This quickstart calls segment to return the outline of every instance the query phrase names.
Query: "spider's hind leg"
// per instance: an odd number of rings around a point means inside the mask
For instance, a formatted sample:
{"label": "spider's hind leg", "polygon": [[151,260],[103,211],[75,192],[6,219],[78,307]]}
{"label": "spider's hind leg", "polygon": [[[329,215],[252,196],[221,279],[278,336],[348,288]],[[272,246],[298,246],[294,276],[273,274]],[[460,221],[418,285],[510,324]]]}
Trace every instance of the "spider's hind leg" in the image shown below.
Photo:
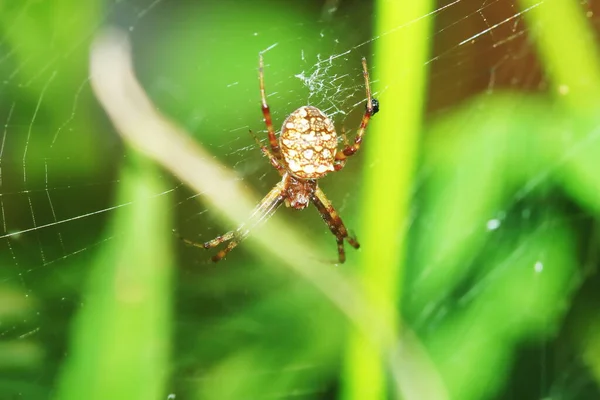
{"label": "spider's hind leg", "polygon": [[211,240],[203,243],[198,243],[178,235],[181,240],[188,245],[195,247],[206,249],[211,249],[216,247],[225,242],[230,241],[225,248],[221,250],[215,255],[210,259],[214,262],[217,262],[224,258],[225,256],[239,244],[239,240],[236,240],[235,231],[230,231]]}
{"label": "spider's hind leg", "polygon": [[176,235],[185,243],[191,246],[206,249],[210,249],[215,247],[222,243],[230,240],[234,238],[235,233],[234,231],[230,231],[211,240],[206,242],[201,243],[195,242],[184,237],[179,234]]}
{"label": "spider's hind leg", "polygon": [[211,240],[203,243],[197,243],[177,235],[187,244],[196,247],[206,249],[211,249],[216,247],[223,243],[230,241],[224,248],[211,258],[213,262],[217,262],[224,258],[232,250],[248,236],[251,230],[257,227],[270,217],[275,212],[285,199],[283,192],[284,187],[281,181],[269,192],[255,208],[248,220],[239,226],[236,230],[230,231]]}
{"label": "spider's hind leg", "polygon": [[237,241],[234,235],[232,239],[229,243],[228,243],[226,247],[218,252],[214,256],[210,257],[213,262],[217,262],[224,258],[227,254],[237,246],[240,242],[238,239]]}
{"label": "spider's hind leg", "polygon": [[359,243],[356,239],[355,237],[347,235],[345,238],[352,247],[356,249],[360,248],[360,244]]}
{"label": "spider's hind leg", "polygon": [[337,245],[339,262],[344,264],[345,260],[344,240],[346,240],[350,245],[356,249],[360,248],[360,245],[357,240],[349,235],[347,230],[337,212],[327,198],[322,190],[318,186],[313,196],[312,201],[331,231],[335,236]]}

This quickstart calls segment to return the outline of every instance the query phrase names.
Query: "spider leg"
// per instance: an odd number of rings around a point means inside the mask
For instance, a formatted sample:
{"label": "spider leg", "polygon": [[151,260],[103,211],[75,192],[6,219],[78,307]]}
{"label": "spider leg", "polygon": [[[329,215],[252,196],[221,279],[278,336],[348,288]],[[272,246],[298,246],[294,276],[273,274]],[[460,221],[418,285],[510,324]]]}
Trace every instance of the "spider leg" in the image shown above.
{"label": "spider leg", "polygon": [[342,125],[341,132],[341,136],[343,140],[344,144],[346,147],[349,146],[348,138],[347,137],[345,127],[346,126]]}
{"label": "spider leg", "polygon": [[340,235],[336,234],[336,240],[338,252],[338,259],[340,263],[344,263],[346,259],[343,238],[342,238],[338,236]]}
{"label": "spider leg", "polygon": [[372,98],[366,60],[365,58],[362,59],[363,73],[365,81],[367,100],[365,112],[362,118],[361,123],[353,143],[351,145],[347,143],[342,150],[338,150],[335,156],[335,163],[334,167],[337,172],[345,166],[346,159],[356,153],[360,149],[365,131],[371,117],[379,111],[379,104],[377,100]]}
{"label": "spider leg", "polygon": [[267,147],[262,144],[258,138],[251,129],[249,132],[256,142],[257,144],[260,148],[262,153],[269,159],[272,166],[277,169],[281,176],[285,173],[285,169],[281,164],[279,160],[271,153]]}
{"label": "spider leg", "polygon": [[[345,166],[347,159],[342,159],[344,160],[335,160],[334,165],[334,170],[337,171],[341,170]],[[344,146],[348,148],[349,144],[347,136],[344,125],[342,125],[341,132],[341,136],[343,140]]]}
{"label": "spider leg", "polygon": [[283,183],[280,182],[267,194],[255,208],[247,221],[239,226],[235,231],[230,231],[211,240],[203,243],[197,243],[187,239],[180,237],[186,244],[196,247],[207,249],[213,248],[225,242],[229,241],[226,247],[221,250],[210,259],[214,262],[217,262],[224,258],[232,250],[248,236],[251,230],[255,228],[272,216],[277,209],[283,202],[284,198]]}
{"label": "spider leg", "polygon": [[190,240],[181,236],[178,237],[185,243],[191,246],[207,249],[213,248],[221,244],[234,238],[234,231],[230,231],[211,240],[203,243],[198,243]]}
{"label": "spider leg", "polygon": [[338,249],[338,257],[340,263],[344,263],[345,259],[344,240],[348,241],[351,246],[358,249],[360,246],[356,239],[348,235],[348,232],[337,212],[334,208],[321,189],[318,186],[311,200],[328,226],[331,232],[335,235]]}
{"label": "spider leg", "polygon": [[271,149],[276,158],[279,159],[281,158],[281,154],[280,149],[275,133],[273,126],[272,119],[269,107],[267,103],[264,85],[264,65],[262,53],[259,56],[259,78],[261,98],[261,107],[268,133],[268,137]]}
{"label": "spider leg", "polygon": [[214,262],[218,261],[225,257],[225,255],[237,245],[240,241],[234,240],[236,232],[234,231],[230,231],[211,240],[203,243],[197,243],[185,238],[180,236],[181,240],[188,245],[195,247],[206,249],[210,249],[216,247],[221,244],[230,240],[232,240],[225,249],[220,251],[214,256],[210,259]]}

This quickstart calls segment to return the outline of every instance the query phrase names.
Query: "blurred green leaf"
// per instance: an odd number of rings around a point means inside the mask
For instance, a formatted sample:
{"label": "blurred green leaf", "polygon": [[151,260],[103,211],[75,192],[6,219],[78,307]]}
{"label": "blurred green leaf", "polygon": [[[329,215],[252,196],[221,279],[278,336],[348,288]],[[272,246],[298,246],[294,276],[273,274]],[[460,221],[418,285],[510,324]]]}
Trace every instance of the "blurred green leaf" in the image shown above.
{"label": "blurred green leaf", "polygon": [[131,150],[129,159],[122,171],[117,204],[129,204],[115,213],[109,237],[114,236],[108,245],[98,254],[84,294],[83,305],[74,321],[70,349],[59,384],[58,399],[158,399],[164,396],[168,377],[171,322],[171,278],[172,271],[170,223],[167,196],[159,194],[165,191],[164,182],[158,177],[156,168]]}

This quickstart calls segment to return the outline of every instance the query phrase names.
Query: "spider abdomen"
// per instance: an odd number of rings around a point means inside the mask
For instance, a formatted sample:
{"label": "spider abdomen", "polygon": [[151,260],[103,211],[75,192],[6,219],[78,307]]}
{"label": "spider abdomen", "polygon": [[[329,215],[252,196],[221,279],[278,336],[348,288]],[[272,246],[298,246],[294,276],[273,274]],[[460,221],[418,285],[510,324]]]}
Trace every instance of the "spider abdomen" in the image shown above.
{"label": "spider abdomen", "polygon": [[321,110],[312,106],[303,106],[292,112],[283,124],[279,142],[282,154],[290,173],[301,179],[317,179],[323,177],[329,172],[334,171],[334,162],[337,145],[337,137],[333,123]]}

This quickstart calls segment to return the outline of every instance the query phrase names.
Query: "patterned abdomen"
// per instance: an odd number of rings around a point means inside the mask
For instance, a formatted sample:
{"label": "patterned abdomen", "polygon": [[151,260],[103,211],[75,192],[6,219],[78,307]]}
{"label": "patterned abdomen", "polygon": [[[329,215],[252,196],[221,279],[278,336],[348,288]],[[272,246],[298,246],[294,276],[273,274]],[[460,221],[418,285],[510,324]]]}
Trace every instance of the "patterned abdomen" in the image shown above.
{"label": "patterned abdomen", "polygon": [[279,141],[282,154],[287,164],[288,171],[300,179],[317,179],[323,177],[329,172],[334,171],[334,159],[337,148],[337,137],[333,123],[325,114],[315,107],[309,106],[303,106],[294,111],[284,122]]}

